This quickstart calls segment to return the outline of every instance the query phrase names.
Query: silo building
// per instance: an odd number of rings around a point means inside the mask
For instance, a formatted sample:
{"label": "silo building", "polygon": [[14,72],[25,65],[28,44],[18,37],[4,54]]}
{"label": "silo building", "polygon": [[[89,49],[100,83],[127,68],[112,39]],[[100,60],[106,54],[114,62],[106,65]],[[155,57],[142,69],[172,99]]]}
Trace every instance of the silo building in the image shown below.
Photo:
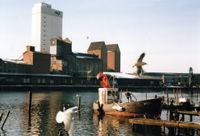
{"label": "silo building", "polygon": [[120,72],[120,57],[121,55],[120,50],[118,44],[107,44],[106,48],[107,46],[107,70],[109,71],[116,72]]}
{"label": "silo building", "polygon": [[40,52],[46,53],[50,53],[50,47],[51,43],[50,42],[51,38],[58,37],[62,37],[62,24],[63,12],[55,9],[52,9],[51,5],[44,3],[37,3],[39,4],[35,4],[32,9],[32,45],[36,47],[37,50],[38,48]]}

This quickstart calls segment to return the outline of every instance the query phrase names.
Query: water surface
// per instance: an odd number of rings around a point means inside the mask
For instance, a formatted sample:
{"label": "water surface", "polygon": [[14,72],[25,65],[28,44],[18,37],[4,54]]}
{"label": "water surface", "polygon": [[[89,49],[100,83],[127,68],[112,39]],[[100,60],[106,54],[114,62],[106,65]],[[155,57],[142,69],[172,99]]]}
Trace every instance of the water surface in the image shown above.
{"label": "water surface", "polygon": [[[66,135],[64,123],[58,124],[55,119],[55,118],[58,111],[62,110],[63,104],[66,106],[77,106],[77,99],[76,95],[81,96],[81,109],[80,114],[73,114],[73,120],[71,123],[70,135],[77,136],[92,136],[96,135],[101,136],[111,135],[122,136],[126,135],[127,136],[132,135],[130,136],[158,135],[168,135],[168,131],[167,127],[164,134],[162,129],[157,126],[156,131],[152,129],[148,130],[133,129],[132,125],[128,123],[128,118],[118,118],[111,116],[105,116],[101,121],[92,111],[92,105],[93,101],[97,99],[98,94],[97,91],[85,90],[87,91],[72,90],[66,89],[64,90],[56,90],[48,91],[42,90],[32,91],[31,117],[29,115],[28,104],[29,102],[28,91],[0,91],[0,113],[4,113],[4,119],[7,112],[10,111],[10,114],[6,123],[4,127],[4,130],[0,130],[0,135],[7,136],[25,136],[29,135],[38,136],[38,135],[45,136],[49,136]],[[134,93],[138,100],[141,100],[155,97],[155,95],[160,96],[166,96],[166,92],[162,91],[158,92],[149,92],[138,91]],[[183,96],[191,99],[194,103],[198,104],[200,100],[198,93],[193,93],[192,95],[189,93],[182,93]],[[167,111],[162,111],[161,119],[167,119],[168,117]],[[193,117],[194,121],[199,122],[199,117]],[[174,97],[174,93],[169,93],[169,97]],[[126,101],[126,97],[122,99]],[[2,120],[0,124],[1,126],[3,121]],[[197,135],[197,132],[194,133]],[[189,117],[187,117],[189,121]]]}

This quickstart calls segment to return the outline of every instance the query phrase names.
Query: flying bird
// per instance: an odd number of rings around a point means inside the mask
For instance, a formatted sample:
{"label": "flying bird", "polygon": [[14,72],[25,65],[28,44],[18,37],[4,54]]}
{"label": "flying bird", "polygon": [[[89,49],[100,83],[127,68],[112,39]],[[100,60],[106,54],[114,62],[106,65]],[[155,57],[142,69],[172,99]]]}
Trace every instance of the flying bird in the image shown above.
{"label": "flying bird", "polygon": [[145,62],[143,62],[143,58],[145,57],[145,53],[142,53],[135,64],[132,66],[137,68],[137,75],[140,76],[142,75],[144,71],[142,67],[142,66],[148,64]]}
{"label": "flying bird", "polygon": [[57,123],[61,123],[63,122],[64,124],[65,130],[69,135],[71,134],[73,129],[73,124],[72,126],[73,122],[72,115],[73,114],[78,112],[78,108],[79,107],[76,106],[66,109],[63,107],[63,111],[59,111],[56,115],[56,119]]}

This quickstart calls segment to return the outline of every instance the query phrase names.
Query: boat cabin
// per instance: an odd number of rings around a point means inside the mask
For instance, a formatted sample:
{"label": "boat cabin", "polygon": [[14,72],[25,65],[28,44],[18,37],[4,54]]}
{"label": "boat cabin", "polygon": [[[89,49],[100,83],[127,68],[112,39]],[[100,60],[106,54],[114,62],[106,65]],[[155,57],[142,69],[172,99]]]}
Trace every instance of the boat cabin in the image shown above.
{"label": "boat cabin", "polygon": [[119,95],[118,88],[99,88],[98,92],[99,96],[99,100],[100,104],[109,104],[115,102],[117,102],[119,98]]}

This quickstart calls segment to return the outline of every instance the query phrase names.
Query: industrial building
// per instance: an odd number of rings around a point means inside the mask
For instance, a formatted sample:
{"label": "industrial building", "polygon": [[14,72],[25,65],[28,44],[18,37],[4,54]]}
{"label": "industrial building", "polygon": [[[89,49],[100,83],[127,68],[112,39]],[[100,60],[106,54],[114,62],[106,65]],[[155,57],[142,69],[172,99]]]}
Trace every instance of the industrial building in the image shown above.
{"label": "industrial building", "polygon": [[102,67],[102,60],[95,55],[82,53],[73,53],[72,50],[72,42],[67,38],[63,40],[60,38],[53,38],[51,41],[51,45],[50,49],[51,55],[51,72],[54,73],[66,74],[76,76],[82,77],[91,76],[96,76],[98,72],[103,70]]}
{"label": "industrial building", "polygon": [[34,5],[32,9],[32,45],[33,45],[41,52],[46,53],[50,53],[50,42],[51,38],[56,37],[62,37],[62,25],[63,15],[62,11],[57,10],[52,8],[50,4],[42,3],[38,3]]}
{"label": "industrial building", "polygon": [[121,55],[120,50],[118,44],[108,44],[107,47],[107,71],[120,72],[120,68],[121,64],[120,66],[121,61],[120,60],[121,56],[119,55]]}
{"label": "industrial building", "polygon": [[88,50],[88,54],[92,54],[97,55],[101,60],[102,58],[103,66],[103,71],[109,71],[116,72],[120,72],[120,61],[121,63],[120,56],[121,55],[120,50],[118,44],[110,44],[106,45],[104,41],[100,41],[98,42],[92,42],[89,47]]}
{"label": "industrial building", "polygon": [[44,53],[35,51],[35,47],[31,46],[27,46],[26,48],[27,48],[26,50],[23,54],[23,60],[24,64],[28,64],[31,65],[30,72],[28,73],[41,74],[48,74],[50,73],[51,55],[47,53]]}
{"label": "industrial building", "polygon": [[32,65],[28,64],[24,64],[24,62],[20,60],[21,61],[17,60],[18,61],[14,60],[6,60],[0,59],[0,73],[30,73]]}

